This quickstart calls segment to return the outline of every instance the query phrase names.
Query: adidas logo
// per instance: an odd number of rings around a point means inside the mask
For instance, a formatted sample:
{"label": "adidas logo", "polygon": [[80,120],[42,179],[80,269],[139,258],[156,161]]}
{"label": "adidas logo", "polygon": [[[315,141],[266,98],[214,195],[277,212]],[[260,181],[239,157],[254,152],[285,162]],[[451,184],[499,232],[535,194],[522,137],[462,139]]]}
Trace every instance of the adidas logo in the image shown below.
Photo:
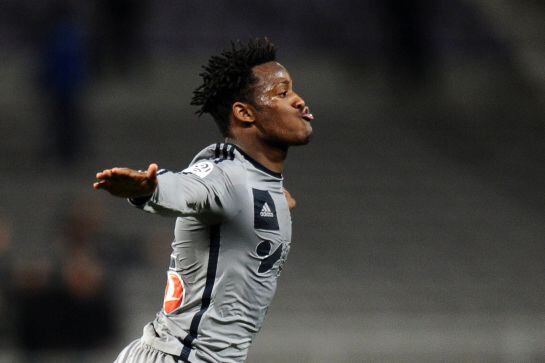
{"label": "adidas logo", "polygon": [[261,210],[260,215],[262,217],[274,217],[274,215],[267,203],[264,203],[264,204]]}

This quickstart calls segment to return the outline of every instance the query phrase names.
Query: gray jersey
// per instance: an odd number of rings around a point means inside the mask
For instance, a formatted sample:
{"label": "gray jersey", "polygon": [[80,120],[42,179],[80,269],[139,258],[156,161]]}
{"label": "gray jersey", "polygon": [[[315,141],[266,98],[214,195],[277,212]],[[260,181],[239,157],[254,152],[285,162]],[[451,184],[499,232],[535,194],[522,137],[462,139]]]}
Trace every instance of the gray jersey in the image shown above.
{"label": "gray jersey", "polygon": [[200,152],[186,169],[180,172],[158,171],[158,188],[150,200],[137,206],[147,212],[177,216],[163,307],[154,321],[145,327],[143,341],[154,348],[188,362],[241,362],[245,360],[250,344],[261,326],[276,289],[278,276],[288,253],[291,239],[291,217],[282,186],[282,176],[265,168],[234,145],[220,143],[211,145]]}

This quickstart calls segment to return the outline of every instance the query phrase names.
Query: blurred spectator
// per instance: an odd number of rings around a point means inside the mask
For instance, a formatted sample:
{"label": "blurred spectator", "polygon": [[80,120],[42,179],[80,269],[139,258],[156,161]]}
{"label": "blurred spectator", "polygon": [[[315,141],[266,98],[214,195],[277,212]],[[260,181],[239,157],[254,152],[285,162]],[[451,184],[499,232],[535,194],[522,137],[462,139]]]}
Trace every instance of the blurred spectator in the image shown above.
{"label": "blurred spectator", "polygon": [[147,57],[143,41],[143,25],[148,9],[148,2],[144,0],[96,0],[95,17],[95,30],[96,38],[93,46],[94,62],[99,74],[103,73],[105,67],[110,66],[116,74],[126,75],[136,65],[143,65]]}
{"label": "blurred spectator", "polygon": [[171,226],[164,226],[161,228],[155,228],[149,232],[143,242],[144,253],[146,257],[146,265],[159,272],[164,271],[169,261],[169,257],[172,249],[171,244],[169,241],[173,239],[173,234]]}
{"label": "blurred spectator", "polygon": [[115,312],[108,284],[106,268],[101,261],[96,250],[95,233],[98,227],[96,223],[97,219],[90,215],[78,203],[79,208],[69,209],[67,215],[63,217],[59,237],[51,244],[53,255],[30,259],[19,266],[16,275],[17,286],[15,293],[18,311],[17,322],[20,345],[24,352],[55,349],[78,350],[96,348],[110,341],[116,332]]}
{"label": "blurred spectator", "polygon": [[49,109],[47,122],[49,135],[46,140],[51,140],[54,144],[54,154],[64,163],[72,163],[76,161],[85,142],[85,131],[80,107],[81,95],[85,85],[87,71],[86,48],[82,36],[80,27],[76,21],[72,10],[68,2],[62,1],[56,1],[48,8],[44,19],[43,34],[42,85]]}

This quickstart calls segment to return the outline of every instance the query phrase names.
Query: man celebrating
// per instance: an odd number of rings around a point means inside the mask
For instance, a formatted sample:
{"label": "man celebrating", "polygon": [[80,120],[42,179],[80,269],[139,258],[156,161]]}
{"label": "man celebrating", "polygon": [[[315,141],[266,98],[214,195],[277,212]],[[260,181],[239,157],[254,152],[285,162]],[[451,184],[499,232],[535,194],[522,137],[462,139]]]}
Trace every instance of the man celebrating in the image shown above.
{"label": "man celebrating", "polygon": [[177,217],[163,308],[152,322],[145,326],[142,338],[134,341],[121,352],[115,362],[243,362],[254,337],[259,331],[276,289],[277,280],[288,253],[291,240],[291,219],[289,210],[296,203],[282,187],[282,173],[289,146],[308,144],[312,133],[310,122],[314,119],[303,99],[294,91],[291,77],[285,68],[275,61],[275,47],[266,39],[258,39],[245,44],[237,43],[220,55],[211,57],[202,74],[203,83],[194,93],[192,104],[201,107],[198,114],[209,113],[213,117],[225,139],[224,143],[210,145],[195,156],[189,167],[180,172],[160,171],[155,163],[144,172],[123,168],[108,169],[97,174],[94,189],[103,189],[116,196],[128,198],[131,204],[148,212]]}

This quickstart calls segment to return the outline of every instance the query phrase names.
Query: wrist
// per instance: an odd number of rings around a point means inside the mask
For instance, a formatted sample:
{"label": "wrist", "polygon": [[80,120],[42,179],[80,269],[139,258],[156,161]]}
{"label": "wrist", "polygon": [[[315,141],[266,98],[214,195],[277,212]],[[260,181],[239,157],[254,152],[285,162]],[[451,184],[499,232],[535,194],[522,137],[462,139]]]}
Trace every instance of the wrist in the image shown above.
{"label": "wrist", "polygon": [[140,206],[146,204],[151,198],[153,194],[148,195],[142,196],[128,198],[129,202],[134,205],[136,206]]}

